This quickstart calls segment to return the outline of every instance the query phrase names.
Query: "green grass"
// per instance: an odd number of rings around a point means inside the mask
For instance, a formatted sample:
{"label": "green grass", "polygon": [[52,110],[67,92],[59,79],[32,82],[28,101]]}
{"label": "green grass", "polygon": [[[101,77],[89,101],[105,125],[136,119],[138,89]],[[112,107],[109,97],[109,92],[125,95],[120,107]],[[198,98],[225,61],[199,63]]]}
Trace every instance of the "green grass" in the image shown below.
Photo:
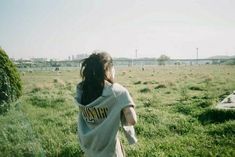
{"label": "green grass", "polygon": [[[136,109],[138,116],[138,122],[135,128],[138,139],[138,143],[130,147],[122,133],[121,138],[128,156],[133,157],[177,156],[235,156],[235,110],[227,111],[215,109],[214,106],[235,89],[235,66],[204,65],[206,66],[167,66],[145,67],[144,71],[140,68],[135,67],[123,68],[117,68],[116,82],[118,82],[127,88],[131,94],[136,104]],[[18,101],[12,104],[10,110],[5,114],[0,116],[0,156],[83,156],[77,137],[77,117],[78,109],[75,104],[73,99],[75,92],[76,85],[80,80],[78,69],[77,71],[47,72],[40,72],[26,73],[21,76],[24,84],[24,94]]]}

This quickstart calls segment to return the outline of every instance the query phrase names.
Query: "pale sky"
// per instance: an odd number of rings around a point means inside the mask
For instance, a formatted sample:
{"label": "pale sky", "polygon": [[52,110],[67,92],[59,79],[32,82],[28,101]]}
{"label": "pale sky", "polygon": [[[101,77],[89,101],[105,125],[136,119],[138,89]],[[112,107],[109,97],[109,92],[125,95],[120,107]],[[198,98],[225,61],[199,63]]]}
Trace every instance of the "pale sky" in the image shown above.
{"label": "pale sky", "polygon": [[81,53],[90,53],[94,50],[103,50],[110,53],[114,57],[127,57],[134,58],[136,48],[138,51],[138,57],[158,57],[162,54],[168,55],[171,58],[196,58],[196,48],[199,48],[199,58],[204,58],[216,55],[235,55],[235,0],[0,0],[0,46],[5,49],[10,57],[17,58],[48,57],[46,58],[68,58],[69,55],[73,55]]}

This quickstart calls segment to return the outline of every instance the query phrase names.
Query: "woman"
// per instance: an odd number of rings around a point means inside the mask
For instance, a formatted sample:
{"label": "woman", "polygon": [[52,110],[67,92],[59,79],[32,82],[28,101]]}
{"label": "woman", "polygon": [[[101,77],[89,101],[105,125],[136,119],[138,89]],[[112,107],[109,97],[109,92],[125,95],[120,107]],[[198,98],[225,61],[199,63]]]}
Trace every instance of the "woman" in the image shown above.
{"label": "woman", "polygon": [[125,155],[118,137],[118,132],[121,121],[122,123],[123,129],[128,140],[130,144],[136,143],[138,141],[135,137],[133,125],[137,122],[136,114],[134,108],[135,105],[127,90],[119,84],[114,82],[115,71],[114,70],[111,56],[107,53],[103,52],[104,53],[93,53],[87,58],[83,61],[80,73],[82,77],[82,81],[77,85],[77,89],[76,100],[78,102],[79,110],[78,130],[79,140],[80,145],[85,154],[86,157],[122,157]]}

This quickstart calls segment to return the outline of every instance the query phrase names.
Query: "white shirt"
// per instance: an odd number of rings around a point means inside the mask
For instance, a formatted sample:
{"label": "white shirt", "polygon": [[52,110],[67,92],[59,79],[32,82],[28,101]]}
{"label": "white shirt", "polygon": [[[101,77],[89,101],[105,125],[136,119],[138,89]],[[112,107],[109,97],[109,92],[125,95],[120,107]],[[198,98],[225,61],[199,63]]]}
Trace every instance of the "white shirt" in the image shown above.
{"label": "white shirt", "polygon": [[[78,126],[78,133],[81,147],[85,153],[86,156],[91,157],[122,157],[123,155],[120,148],[120,143],[117,135],[121,120],[121,115],[122,109],[128,106],[135,106],[135,105],[129,93],[126,88],[117,83],[111,84],[105,80],[105,85],[101,96],[89,104],[85,105],[80,104],[81,100],[82,90],[79,84],[77,90],[76,100],[80,109],[79,113]],[[133,130],[134,130],[133,126],[129,126],[129,130],[124,129],[127,133],[129,133],[131,129],[132,133],[128,138],[128,134],[127,134],[128,140],[130,144],[137,142]]]}

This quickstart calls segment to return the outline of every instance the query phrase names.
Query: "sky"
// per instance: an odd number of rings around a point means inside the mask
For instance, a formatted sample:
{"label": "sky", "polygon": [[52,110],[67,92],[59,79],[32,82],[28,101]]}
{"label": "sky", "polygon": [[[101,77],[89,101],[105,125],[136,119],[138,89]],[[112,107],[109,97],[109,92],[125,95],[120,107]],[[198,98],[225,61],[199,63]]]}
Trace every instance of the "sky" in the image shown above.
{"label": "sky", "polygon": [[105,51],[109,53],[114,57],[121,57],[136,58],[135,53],[137,49],[137,57],[153,57],[158,58],[162,53],[174,59],[192,58],[196,58],[196,48],[198,48],[199,59],[217,55],[235,55],[235,0],[68,0],[0,0],[0,45],[12,59],[41,57],[46,58],[67,59],[68,56],[85,53],[89,54],[96,50]]}

